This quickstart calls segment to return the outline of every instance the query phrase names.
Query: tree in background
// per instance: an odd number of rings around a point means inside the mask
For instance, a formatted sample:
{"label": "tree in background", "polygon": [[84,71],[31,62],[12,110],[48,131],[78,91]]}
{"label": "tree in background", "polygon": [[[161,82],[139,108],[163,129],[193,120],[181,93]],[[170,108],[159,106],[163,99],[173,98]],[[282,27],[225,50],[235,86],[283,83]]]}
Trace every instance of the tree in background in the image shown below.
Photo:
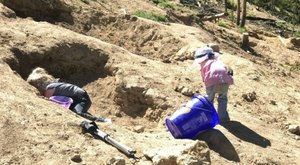
{"label": "tree in background", "polygon": [[226,16],[227,14],[227,0],[224,0],[224,12]]}
{"label": "tree in background", "polygon": [[246,18],[246,14],[247,14],[246,10],[247,4],[247,0],[243,0],[242,11],[242,15],[241,22],[240,26],[243,27],[245,26]]}
{"label": "tree in background", "polygon": [[237,18],[236,23],[238,25],[240,25],[240,0],[237,0],[237,16],[236,20]]}
{"label": "tree in background", "polygon": [[300,23],[300,14],[299,16],[300,10],[300,0],[251,0],[251,2],[259,7],[260,7],[268,11],[282,19],[291,23],[295,25],[299,25]]}
{"label": "tree in background", "polygon": [[300,24],[300,0],[289,0],[289,4],[288,5],[290,6],[286,7],[285,5],[285,9],[289,11],[291,13],[293,13],[292,17],[287,20],[288,21],[295,25]]}

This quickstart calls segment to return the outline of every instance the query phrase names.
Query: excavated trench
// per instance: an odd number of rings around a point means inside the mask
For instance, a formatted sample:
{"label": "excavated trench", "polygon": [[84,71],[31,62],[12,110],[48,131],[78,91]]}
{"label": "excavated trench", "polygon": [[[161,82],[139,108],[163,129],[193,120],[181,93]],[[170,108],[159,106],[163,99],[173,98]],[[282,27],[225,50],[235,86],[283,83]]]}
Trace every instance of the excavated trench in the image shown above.
{"label": "excavated trench", "polygon": [[63,43],[45,50],[40,50],[33,52],[26,52],[21,49],[17,48],[12,48],[11,51],[13,52],[14,56],[5,60],[7,64],[8,63],[12,70],[16,71],[24,80],[26,80],[31,71],[36,67],[40,67],[44,68],[52,75],[57,78],[61,78],[63,81],[74,83],[80,86],[84,86],[84,85],[97,79],[100,77],[105,77],[108,73],[105,69],[105,65],[108,60],[108,55],[105,53],[98,50],[91,49],[86,45],[81,44],[77,43]]}

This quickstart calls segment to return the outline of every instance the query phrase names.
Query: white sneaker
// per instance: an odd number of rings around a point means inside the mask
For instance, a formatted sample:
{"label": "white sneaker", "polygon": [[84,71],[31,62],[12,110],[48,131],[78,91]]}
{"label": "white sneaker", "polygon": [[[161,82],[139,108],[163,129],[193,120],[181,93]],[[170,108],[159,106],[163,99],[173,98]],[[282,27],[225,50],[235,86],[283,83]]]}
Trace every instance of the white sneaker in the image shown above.
{"label": "white sneaker", "polygon": [[107,123],[113,123],[110,121],[112,120],[107,118],[103,121]]}

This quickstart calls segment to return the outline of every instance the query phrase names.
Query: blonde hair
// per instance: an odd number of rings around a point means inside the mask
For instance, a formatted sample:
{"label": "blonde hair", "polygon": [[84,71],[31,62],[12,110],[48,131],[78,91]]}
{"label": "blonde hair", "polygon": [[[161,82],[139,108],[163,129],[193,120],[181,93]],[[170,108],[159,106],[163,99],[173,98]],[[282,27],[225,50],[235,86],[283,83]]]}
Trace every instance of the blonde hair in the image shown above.
{"label": "blonde hair", "polygon": [[48,73],[44,68],[38,67],[37,67],[30,73],[26,81],[33,86],[37,88],[42,95],[44,95],[45,90],[47,85],[51,83],[51,82],[55,80],[55,78],[49,74]]}

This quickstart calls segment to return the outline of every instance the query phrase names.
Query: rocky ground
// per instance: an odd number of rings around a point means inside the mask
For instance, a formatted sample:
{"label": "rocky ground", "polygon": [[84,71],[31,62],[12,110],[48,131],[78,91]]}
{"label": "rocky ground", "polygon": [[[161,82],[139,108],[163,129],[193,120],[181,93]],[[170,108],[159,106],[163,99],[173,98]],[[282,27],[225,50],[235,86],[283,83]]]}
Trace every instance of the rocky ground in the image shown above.
{"label": "rocky ground", "polygon": [[[222,19],[230,28],[222,27],[213,22],[205,21],[201,22],[176,0],[170,2],[177,7],[173,12],[177,17],[170,15],[168,24],[133,16],[134,11],[143,10],[163,14],[171,14],[151,1],[131,0],[112,1],[100,0],[81,1],[77,0],[35,1],[2,0],[0,4],[0,70],[1,74],[0,85],[0,114],[0,164],[179,164],[300,164],[299,127],[300,92],[299,75],[299,39],[279,37],[274,31],[264,29],[262,24],[255,22],[247,22],[247,29],[250,35],[250,49],[246,51],[240,48],[241,34],[236,26],[228,20]],[[193,67],[193,53],[197,48],[206,45],[217,45],[222,55],[221,60],[233,69],[235,84],[230,87],[228,109],[232,121],[200,134],[192,140],[174,139],[165,126],[165,118],[174,113],[179,106],[189,101],[192,95],[199,93],[205,93],[198,68]],[[54,76],[83,87],[90,94],[93,104],[89,111],[95,115],[111,118],[113,123],[98,123],[99,128],[120,142],[136,150],[135,158],[130,158],[112,146],[82,131],[79,125],[84,119],[68,110],[47,100],[39,94],[37,90],[25,81],[31,70],[37,66],[44,67]],[[250,8],[249,12],[261,17],[276,19],[263,12]]]}

